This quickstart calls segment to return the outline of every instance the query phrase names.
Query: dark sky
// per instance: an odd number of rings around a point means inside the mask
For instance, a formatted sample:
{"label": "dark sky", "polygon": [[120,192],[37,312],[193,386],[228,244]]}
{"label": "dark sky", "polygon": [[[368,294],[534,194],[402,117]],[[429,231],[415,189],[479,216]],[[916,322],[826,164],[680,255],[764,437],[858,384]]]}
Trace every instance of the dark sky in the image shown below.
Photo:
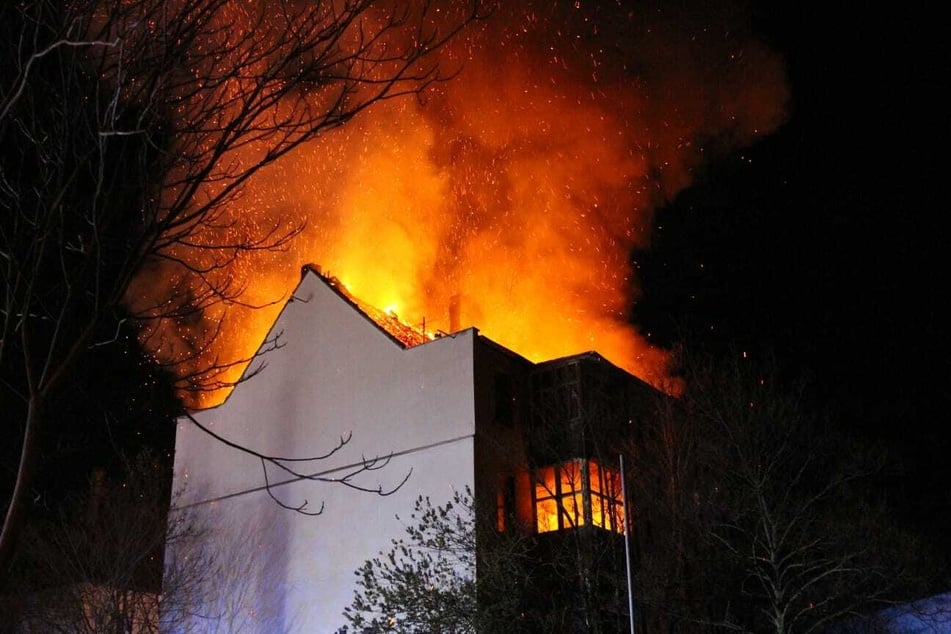
{"label": "dark sky", "polygon": [[890,444],[907,475],[904,488],[917,490],[911,513],[943,523],[951,516],[951,459],[949,363],[947,339],[945,219],[948,209],[943,182],[948,121],[939,92],[946,87],[951,63],[937,16],[909,9],[882,12],[833,10],[763,2],[755,7],[756,30],[786,59],[792,96],[791,119],[775,134],[709,169],[697,183],[656,216],[653,249],[635,256],[645,281],[645,297],[635,317],[661,340],[685,331],[715,345],[731,342],[754,351],[772,349],[788,369],[813,376],[818,400],[844,425]]}

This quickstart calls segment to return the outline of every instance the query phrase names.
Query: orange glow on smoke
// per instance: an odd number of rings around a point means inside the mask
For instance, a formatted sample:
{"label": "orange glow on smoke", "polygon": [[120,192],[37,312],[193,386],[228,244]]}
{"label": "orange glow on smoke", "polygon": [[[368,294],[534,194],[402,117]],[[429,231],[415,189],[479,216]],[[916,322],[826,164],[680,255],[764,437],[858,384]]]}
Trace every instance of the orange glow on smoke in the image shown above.
{"label": "orange glow on smoke", "polygon": [[[244,254],[225,274],[246,289],[241,301],[258,309],[220,305],[200,317],[205,330],[219,333],[215,345],[197,355],[203,363],[251,357],[300,279],[300,266],[313,262],[345,283],[354,296],[381,309],[391,307],[401,320],[430,332],[449,329],[449,305],[458,295],[462,327],[477,326],[484,335],[535,361],[592,350],[657,386],[665,380],[668,356],[628,322],[627,311],[638,298],[636,272],[628,261],[631,249],[649,245],[652,211],[689,184],[693,172],[711,152],[745,145],[782,124],[787,96],[781,61],[724,15],[701,23],[667,18],[662,12],[637,14],[603,3],[535,3],[505,3],[489,20],[474,26],[442,53],[446,64],[462,68],[457,77],[430,90],[423,98],[384,102],[269,167],[251,182],[225,218],[250,231],[302,223],[305,229],[284,251]],[[150,336],[156,355],[173,357],[195,347],[188,330],[179,324]],[[169,273],[157,269],[144,273],[134,294],[159,293]],[[191,399],[192,407],[220,403],[227,389]],[[243,365],[222,375],[224,381],[237,379]]]}

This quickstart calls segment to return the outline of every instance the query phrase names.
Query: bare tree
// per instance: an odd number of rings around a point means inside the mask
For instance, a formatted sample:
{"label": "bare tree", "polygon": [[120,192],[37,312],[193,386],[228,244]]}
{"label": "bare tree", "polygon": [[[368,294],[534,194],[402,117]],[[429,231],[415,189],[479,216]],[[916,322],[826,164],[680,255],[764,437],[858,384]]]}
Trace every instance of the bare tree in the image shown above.
{"label": "bare tree", "polygon": [[279,580],[259,577],[266,564],[267,551],[253,546],[274,535],[266,519],[238,529],[223,526],[216,522],[212,525],[192,508],[177,508],[173,500],[166,543],[163,585],[158,617],[158,632],[179,634],[201,634],[296,630],[294,614],[286,615],[278,611],[278,607],[260,601],[258,584],[265,583],[278,586]]}
{"label": "bare tree", "polygon": [[143,453],[115,476],[96,469],[87,489],[76,495],[51,520],[32,520],[13,572],[17,585],[0,598],[0,630],[20,632],[60,632],[71,634],[186,632],[238,632],[251,629],[268,629],[271,617],[253,605],[250,583],[261,553],[247,545],[255,543],[252,535],[242,533],[223,537],[223,527],[208,525],[188,510],[173,509],[183,492],[170,492],[164,461]]}
{"label": "bare tree", "polygon": [[650,631],[662,627],[671,631],[814,632],[913,596],[920,588],[914,575],[914,553],[877,494],[872,477],[882,466],[880,456],[835,433],[832,421],[808,408],[804,386],[783,384],[775,364],[758,364],[740,355],[728,363],[701,356],[684,357],[685,394],[679,400],[662,399],[655,416],[646,421],[642,439],[630,448],[640,476],[634,478],[640,558],[637,579],[641,624]]}
{"label": "bare tree", "polygon": [[[51,518],[31,518],[11,574],[15,584],[8,587],[3,598],[5,621],[2,625],[15,631],[77,632],[156,632],[158,624],[164,543],[190,538],[192,530],[168,523],[169,484],[164,461],[143,453],[137,459],[127,462],[120,473],[108,476],[104,469],[95,469],[87,488],[74,494]],[[201,567],[197,561],[189,574],[201,574]]]}
{"label": "bare tree", "polygon": [[[25,516],[32,478],[43,451],[40,438],[55,437],[55,426],[68,424],[51,404],[89,349],[109,343],[124,320],[140,320],[146,330],[166,321],[187,332],[191,348],[165,357],[177,372],[180,388],[199,390],[220,387],[222,369],[233,362],[213,358],[200,367],[193,363],[217,334],[217,326],[202,326],[200,314],[215,303],[241,302],[242,289],[232,284],[225,270],[247,252],[281,248],[300,231],[300,225],[240,226],[225,220],[224,210],[240,198],[243,187],[256,173],[305,142],[344,123],[379,100],[416,93],[443,77],[431,54],[480,13],[477,5],[442,7],[370,0],[238,3],[223,0],[29,0],[0,6],[0,33],[5,61],[0,72],[0,388],[12,467],[3,482],[4,521],[0,539],[0,570],[6,570]],[[161,265],[170,291],[153,302],[129,295],[131,279]]]}

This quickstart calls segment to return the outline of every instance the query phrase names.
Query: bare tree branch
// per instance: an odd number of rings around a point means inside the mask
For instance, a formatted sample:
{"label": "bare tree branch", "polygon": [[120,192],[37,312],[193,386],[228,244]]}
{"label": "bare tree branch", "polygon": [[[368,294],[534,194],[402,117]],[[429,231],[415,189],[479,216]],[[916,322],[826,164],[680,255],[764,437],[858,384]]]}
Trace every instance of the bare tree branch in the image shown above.
{"label": "bare tree branch", "polygon": [[[250,253],[283,249],[303,228],[297,223],[264,227],[230,220],[229,207],[237,204],[250,178],[303,144],[338,127],[379,101],[414,94],[447,77],[432,55],[473,20],[485,17],[480,3],[382,3],[371,0],[239,3],[222,0],[28,0],[0,6],[0,40],[7,63],[0,70],[0,392],[12,446],[2,454],[13,466],[0,482],[5,514],[0,540],[0,571],[6,569],[26,511],[33,471],[44,449],[39,439],[54,438],[61,422],[51,406],[88,351],[108,340],[122,319],[137,320],[155,355],[188,386],[182,397],[221,387],[242,362],[208,357],[209,341],[220,333],[210,308],[253,303],[242,298],[246,288],[233,280],[228,269]],[[150,337],[169,338],[173,332],[181,335],[179,347]]]}
{"label": "bare tree branch", "polygon": [[[348,445],[352,437],[352,433],[341,437],[331,449],[320,455],[304,457],[283,457],[264,454],[247,446],[233,442],[203,425],[190,414],[186,413],[186,417],[201,431],[223,444],[258,459],[261,465],[265,484],[264,488],[268,494],[280,507],[307,515],[316,516],[322,514],[324,507],[323,502],[317,511],[308,511],[309,501],[305,499],[302,503],[295,505],[284,502],[272,492],[275,487],[299,481],[307,481],[338,484],[356,491],[375,494],[384,497],[391,495],[400,489],[408,480],[412,473],[411,468],[396,485],[385,489],[380,483],[374,487],[362,485],[353,480],[360,475],[385,468],[391,462],[392,454],[374,457],[369,459],[364,456],[357,463],[315,473],[305,473],[288,465],[296,463],[310,464],[328,459]],[[276,483],[271,482],[267,468],[269,464],[290,475],[292,479],[286,479]]]}

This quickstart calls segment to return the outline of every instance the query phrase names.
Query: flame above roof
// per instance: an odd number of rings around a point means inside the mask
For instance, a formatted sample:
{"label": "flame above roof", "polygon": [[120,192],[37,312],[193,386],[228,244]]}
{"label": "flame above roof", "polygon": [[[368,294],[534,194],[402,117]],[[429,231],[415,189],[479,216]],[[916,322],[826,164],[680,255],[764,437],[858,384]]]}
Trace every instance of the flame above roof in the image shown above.
{"label": "flame above roof", "polygon": [[413,347],[431,341],[434,337],[415,327],[401,321],[395,313],[385,311],[364,302],[352,295],[343,283],[335,277],[324,274],[318,265],[309,264],[304,266],[302,273],[311,272],[319,277],[342,298],[373,323],[392,339],[405,348]]}

